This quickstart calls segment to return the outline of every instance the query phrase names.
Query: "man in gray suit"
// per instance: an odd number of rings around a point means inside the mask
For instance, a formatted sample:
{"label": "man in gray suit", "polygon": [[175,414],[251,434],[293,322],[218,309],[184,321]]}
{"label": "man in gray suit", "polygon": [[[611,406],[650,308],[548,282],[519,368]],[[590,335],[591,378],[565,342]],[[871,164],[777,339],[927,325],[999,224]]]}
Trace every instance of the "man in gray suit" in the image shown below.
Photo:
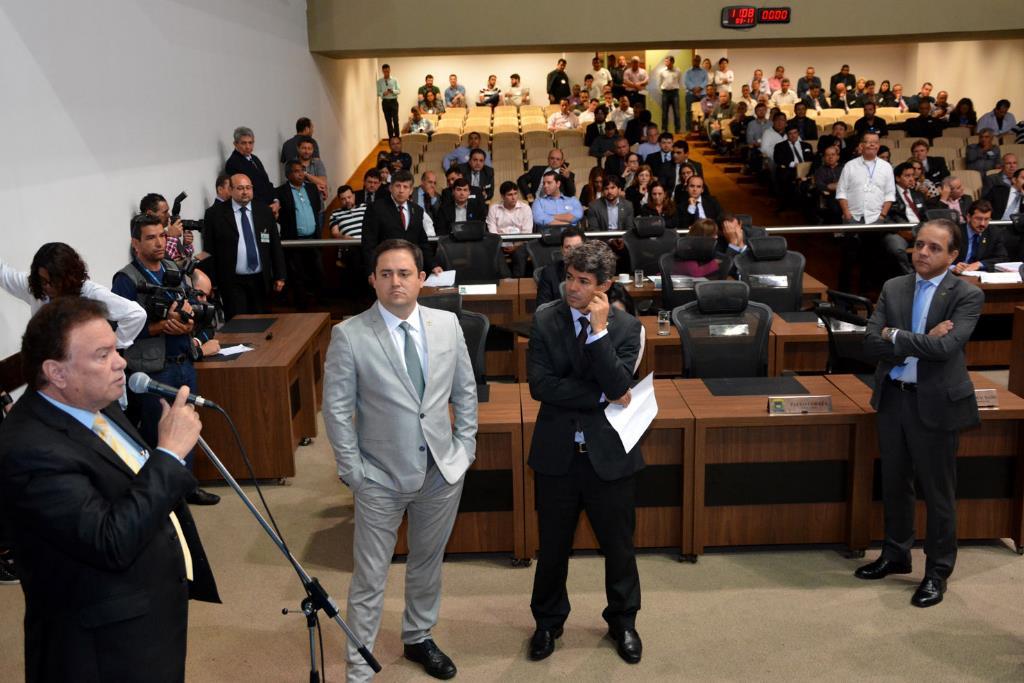
{"label": "man in gray suit", "polygon": [[[474,375],[461,327],[453,313],[418,306],[417,297],[425,279],[422,251],[410,242],[394,239],[381,243],[374,252],[370,280],[379,301],[365,312],[334,327],[325,367],[323,410],[326,429],[336,456],[339,478],[352,490],[354,499],[354,568],[348,596],[348,622],[362,641],[372,650],[380,623],[386,579],[403,515],[408,513],[408,554],[402,634],[405,658],[421,664],[429,675],[446,680],[456,675],[456,666],[435,644],[430,634],[439,612],[443,553],[455,520],[466,471],[476,457],[477,399]],[[347,681],[367,681],[373,673],[349,643]],[[454,411],[454,430],[449,413],[449,401]]]}
{"label": "man in gray suit", "polygon": [[634,212],[632,202],[625,200],[622,176],[610,174],[604,177],[601,198],[591,202],[586,211],[586,218],[588,230],[595,231],[620,230],[628,230],[634,228]]}
{"label": "man in gray suit", "polygon": [[858,578],[872,580],[911,572],[911,549],[915,540],[916,482],[927,506],[926,564],[924,576],[910,603],[925,608],[941,602],[956,559],[956,458],[959,431],[980,423],[973,386],[965,364],[964,348],[976,325],[985,299],[982,291],[948,271],[962,249],[960,227],[946,219],[928,221],[918,229],[913,252],[914,273],[887,280],[866,329],[865,352],[878,360],[872,404],[877,414],[885,526],[885,538],[880,558],[855,570]]}

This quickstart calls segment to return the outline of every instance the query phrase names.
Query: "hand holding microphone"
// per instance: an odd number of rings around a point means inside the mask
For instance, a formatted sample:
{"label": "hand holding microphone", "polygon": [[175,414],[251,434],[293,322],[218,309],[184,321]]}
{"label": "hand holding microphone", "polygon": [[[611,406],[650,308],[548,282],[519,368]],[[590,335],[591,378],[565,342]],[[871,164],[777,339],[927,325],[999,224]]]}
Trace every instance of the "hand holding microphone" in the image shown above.
{"label": "hand holding microphone", "polygon": [[[202,425],[194,406],[220,409],[216,404],[198,395],[191,395],[187,386],[175,388],[151,379],[146,373],[136,372],[131,375],[128,382],[129,389],[134,393],[141,394],[149,393],[162,397],[163,413],[158,426],[158,447],[179,455],[189,453],[195,445],[200,435]],[[173,399],[173,404],[168,404],[164,399]]]}

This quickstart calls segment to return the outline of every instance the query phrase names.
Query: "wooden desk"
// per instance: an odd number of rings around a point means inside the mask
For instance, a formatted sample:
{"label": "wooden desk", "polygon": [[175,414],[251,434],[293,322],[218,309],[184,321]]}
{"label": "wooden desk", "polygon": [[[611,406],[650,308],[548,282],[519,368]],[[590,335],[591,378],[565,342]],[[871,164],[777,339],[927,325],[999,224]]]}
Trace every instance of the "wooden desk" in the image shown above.
{"label": "wooden desk", "polygon": [[828,334],[824,327],[819,327],[817,319],[811,322],[787,322],[778,314],[774,314],[768,344],[768,376],[779,376],[785,371],[808,372],[824,372],[828,359]]}
{"label": "wooden desk", "polygon": [[[206,361],[195,363],[199,393],[221,405],[231,416],[237,427],[258,479],[276,479],[295,476],[294,451],[302,438],[317,436],[316,412],[319,404],[318,381],[322,389],[323,360],[330,333],[330,316],[326,313],[301,313],[297,314],[251,315],[236,316],[235,320],[273,318],[275,322],[263,333],[226,333],[216,335],[224,346],[245,343],[254,345],[255,349],[229,361]],[[203,436],[231,473],[237,478],[248,479],[250,475],[242,460],[227,422],[220,416],[211,415],[204,420]],[[202,481],[217,480],[221,477],[205,457],[200,455],[195,460],[195,476]]]}
{"label": "wooden desk", "polygon": [[[692,556],[692,525],[690,516],[693,475],[693,418],[670,380],[655,380],[655,389],[659,407],[658,415],[640,444],[646,464],[645,468],[636,474],[636,528],[633,541],[636,547],[649,548],[671,547],[679,549],[681,557]],[[532,557],[536,554],[539,544],[533,470],[525,465],[524,503],[527,553]],[[523,416],[523,447],[524,464],[529,455],[539,404],[531,398],[528,385],[520,385]],[[573,542],[574,549],[594,549],[599,547],[586,515],[582,514]]]}
{"label": "wooden desk", "polygon": [[1015,308],[1020,304],[1024,304],[1024,284],[981,284],[978,277],[960,276],[961,278],[982,289],[985,295],[985,300],[980,318],[971,339],[964,348],[968,367],[981,367],[1006,366],[1010,364],[1012,347],[1013,317]]}
{"label": "wooden desk", "polygon": [[1014,307],[1010,363],[1008,385],[1009,390],[1019,396],[1024,396],[1024,305],[1019,305]]}
{"label": "wooden desk", "polygon": [[639,377],[644,377],[652,371],[656,377],[681,377],[683,373],[683,362],[681,345],[679,333],[675,326],[670,323],[669,336],[658,336],[658,321],[656,316],[641,316],[640,320],[643,325],[645,333],[645,345],[639,369]]}
{"label": "wooden desk", "polygon": [[812,305],[813,301],[826,299],[828,287],[823,283],[804,271],[802,282],[802,294],[805,307],[809,308]]}
{"label": "wooden desk", "polygon": [[745,396],[714,396],[701,379],[675,380],[675,384],[694,417],[693,552],[700,555],[706,546],[727,546],[820,543],[844,543],[853,549],[866,548],[866,540],[854,537],[851,522],[856,512],[854,502],[870,494],[861,491],[868,477],[855,475],[864,469],[866,457],[861,446],[869,417],[864,411],[821,376],[792,378],[811,393],[833,395],[832,414],[774,415],[767,414],[767,395]]}
{"label": "wooden desk", "polygon": [[[1008,538],[1014,541],[1020,554],[1024,554],[1024,416],[1024,400],[990,381],[979,373],[970,373],[975,388],[993,388],[998,390],[999,408],[980,410],[982,425],[961,432],[957,457],[958,486],[957,503],[957,536],[961,539],[989,539]],[[868,501],[855,525],[864,527],[872,540],[882,540],[884,536],[883,506],[881,500],[881,479],[877,434],[872,420],[866,445],[871,464],[870,470],[871,482],[866,491]],[[870,405],[871,388],[855,375],[832,375],[829,381],[867,412],[875,414]],[[923,539],[926,531],[925,503],[919,502],[917,508],[916,527],[917,537]]]}
{"label": "wooden desk", "polygon": [[[491,383],[489,402],[479,404],[476,460],[467,471],[458,513],[446,550],[450,553],[485,553],[510,552],[515,562],[525,561],[530,556],[526,553],[523,506],[523,441],[520,396],[520,385]],[[395,554],[408,554],[406,530],[407,522],[403,521],[396,544]]]}

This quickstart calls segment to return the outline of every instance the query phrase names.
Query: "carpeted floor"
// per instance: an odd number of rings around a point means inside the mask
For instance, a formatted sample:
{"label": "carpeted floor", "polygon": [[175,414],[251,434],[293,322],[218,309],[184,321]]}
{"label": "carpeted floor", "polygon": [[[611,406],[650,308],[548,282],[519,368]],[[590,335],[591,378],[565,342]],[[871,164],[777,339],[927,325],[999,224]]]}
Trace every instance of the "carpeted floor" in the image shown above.
{"label": "carpeted floor", "polygon": [[[534,568],[510,568],[507,557],[453,557],[445,564],[442,615],[434,638],[454,658],[463,681],[804,680],[1024,680],[1024,561],[1001,542],[965,546],[944,603],[925,611],[908,604],[925,562],[919,549],[915,551],[916,573],[872,584],[859,581],[850,575],[860,561],[844,559],[835,549],[757,549],[710,553],[694,565],[676,563],[674,553],[643,553],[639,559],[644,602],[637,626],[645,642],[644,662],[634,667],[621,662],[606,639],[600,613],[604,604],[602,559],[594,554],[577,555],[571,563],[570,590],[574,609],[553,657],[539,664],[525,660],[526,644],[533,626],[528,607]],[[225,499],[216,507],[194,510],[225,604],[191,603],[188,671],[190,681],[308,681],[308,648],[303,616],[281,614],[281,607],[297,607],[302,593],[296,578],[230,490],[214,487]],[[333,458],[324,438],[297,452],[298,477],[284,485],[264,489],[275,515],[300,562],[344,605],[350,569],[352,499],[334,476]],[[432,680],[401,657],[400,629],[404,564],[393,564],[376,654],[385,668],[381,681]],[[22,677],[22,593],[17,587],[0,587],[0,646],[7,681]],[[343,636],[334,623],[324,625],[328,680],[343,680]]]}

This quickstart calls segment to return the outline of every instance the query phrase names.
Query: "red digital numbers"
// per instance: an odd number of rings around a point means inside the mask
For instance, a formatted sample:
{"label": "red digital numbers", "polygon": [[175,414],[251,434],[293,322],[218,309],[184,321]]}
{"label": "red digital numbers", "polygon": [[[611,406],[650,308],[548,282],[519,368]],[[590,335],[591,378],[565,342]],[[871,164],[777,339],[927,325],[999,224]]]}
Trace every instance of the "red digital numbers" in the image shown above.
{"label": "red digital numbers", "polygon": [[791,10],[787,7],[777,7],[775,8],[760,8],[757,23],[789,23]]}
{"label": "red digital numbers", "polygon": [[721,23],[723,28],[751,28],[759,24],[788,24],[791,20],[791,7],[772,7],[756,8],[752,6],[729,6],[723,8]]}

